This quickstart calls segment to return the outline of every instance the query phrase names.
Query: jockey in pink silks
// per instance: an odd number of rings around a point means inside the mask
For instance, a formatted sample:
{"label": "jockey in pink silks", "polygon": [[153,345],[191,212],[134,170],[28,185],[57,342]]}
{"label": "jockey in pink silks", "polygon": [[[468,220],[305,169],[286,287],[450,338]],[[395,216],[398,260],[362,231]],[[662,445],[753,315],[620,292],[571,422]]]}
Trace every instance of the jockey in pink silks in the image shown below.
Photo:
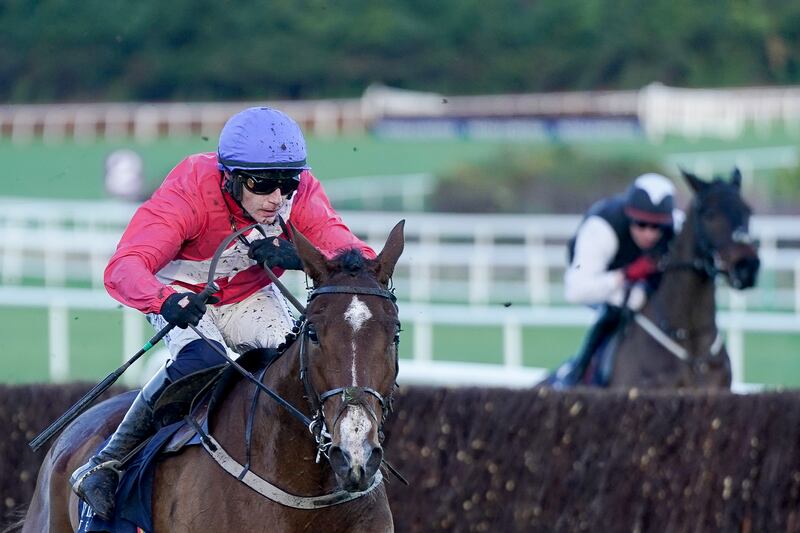
{"label": "jockey in pink silks", "polygon": [[[159,397],[169,384],[184,376],[223,363],[222,358],[188,326],[194,325],[209,339],[240,354],[255,349],[274,349],[283,342],[294,322],[286,299],[271,282],[263,267],[269,267],[278,277],[286,270],[302,270],[302,264],[281,220],[289,222],[329,257],[346,248],[358,248],[366,257],[374,258],[376,253],[353,235],[333,209],[323,189],[308,167],[305,139],[297,123],[281,111],[264,107],[253,107],[231,117],[220,134],[218,152],[191,155],[176,166],[150,198],[136,211],[105,271],[105,286],[113,298],[146,314],[148,320],[158,331],[169,323],[176,326],[164,338],[172,358],[144,386],[108,443],[70,478],[74,490],[101,518],[112,518],[115,492],[121,473],[120,461],[156,430],[152,411]],[[219,289],[206,302],[198,294],[204,289],[213,255],[222,241],[237,230],[258,222],[266,237],[255,228],[244,237],[248,244],[236,240],[222,253],[215,272],[215,282]]]}

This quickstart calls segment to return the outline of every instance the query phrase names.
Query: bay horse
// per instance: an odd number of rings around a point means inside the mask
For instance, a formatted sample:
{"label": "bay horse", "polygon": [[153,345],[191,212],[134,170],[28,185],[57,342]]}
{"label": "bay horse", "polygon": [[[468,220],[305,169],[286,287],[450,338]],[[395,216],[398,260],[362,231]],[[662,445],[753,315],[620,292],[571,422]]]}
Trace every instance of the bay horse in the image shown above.
{"label": "bay horse", "polygon": [[750,209],[741,196],[741,173],[735,168],[727,182],[719,177],[707,182],[682,169],[681,173],[694,194],[681,230],[673,241],[663,267],[663,275],[659,286],[639,313],[630,317],[619,338],[612,360],[609,387],[708,387],[729,388],[731,383],[730,360],[715,320],[716,308],[716,279],[723,276],[732,288],[742,291],[755,285],[760,264],[756,243],[749,233]]}
{"label": "bay horse", "polygon": [[[260,532],[276,531],[377,532],[393,531],[393,520],[380,470],[383,458],[382,425],[391,408],[391,398],[396,386],[400,323],[393,293],[389,289],[392,273],[404,247],[403,220],[392,231],[376,260],[365,259],[358,250],[346,251],[329,260],[296,230],[296,247],[314,287],[296,339],[268,369],[261,382],[298,409],[308,404],[313,415],[311,428],[304,427],[283,407],[263,396],[251,424],[252,438],[244,442],[251,406],[255,405],[256,388],[247,380],[238,381],[209,423],[208,435],[240,465],[249,464],[250,472],[306,504],[306,508],[290,507],[266,498],[223,469],[202,446],[191,446],[156,463],[152,501],[153,532],[237,531]],[[101,403],[82,415],[61,434],[44,459],[22,532],[73,532],[78,526],[77,498],[69,489],[68,474],[85,461],[118,424],[134,396],[130,392]],[[320,495],[345,501],[318,509]]]}

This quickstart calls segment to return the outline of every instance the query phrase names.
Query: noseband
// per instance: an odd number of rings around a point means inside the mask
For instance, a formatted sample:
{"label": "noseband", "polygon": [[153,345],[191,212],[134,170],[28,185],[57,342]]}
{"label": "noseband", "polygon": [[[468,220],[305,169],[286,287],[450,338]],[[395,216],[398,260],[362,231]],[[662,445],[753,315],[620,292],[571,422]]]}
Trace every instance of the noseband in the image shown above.
{"label": "noseband", "polygon": [[[686,330],[682,329],[673,330],[665,324],[659,327],[642,313],[637,313],[634,318],[637,324],[664,348],[681,360],[690,365],[694,373],[705,373],[703,369],[721,353],[724,344],[723,339],[718,330],[705,355],[691,355],[681,342],[686,338]],[[690,269],[704,276],[713,281],[719,273],[728,278],[728,282],[733,286],[729,264],[724,269],[720,267],[720,261],[717,248],[710,239],[701,221],[702,217],[701,211],[702,197],[698,197],[692,204],[692,229],[695,243],[693,260],[667,263],[666,269]],[[757,242],[748,232],[745,226],[741,226],[734,229],[731,238],[734,244],[757,246]],[[667,333],[661,328],[665,328],[675,333]]]}
{"label": "noseband", "polygon": [[[695,238],[695,257],[690,261],[667,264],[667,268],[673,268],[677,269],[688,268],[700,273],[713,280],[719,274],[726,276],[731,283],[731,275],[729,266],[723,269],[719,267],[720,263],[717,249],[710,239],[701,222],[701,203],[699,199],[692,204],[693,220],[692,230]],[[743,226],[734,230],[731,237],[734,244],[750,245],[757,246],[757,242]]]}
{"label": "noseband", "polygon": [[[305,317],[301,317],[299,358],[300,368],[300,379],[303,385],[306,397],[312,411],[312,417],[308,427],[314,437],[317,444],[317,453],[316,462],[320,461],[322,455],[327,456],[327,452],[332,442],[332,436],[328,431],[323,408],[326,401],[333,397],[342,395],[342,405],[333,420],[332,429],[349,406],[361,405],[379,426],[378,432],[381,442],[383,439],[383,425],[392,408],[392,397],[385,398],[373,388],[364,386],[351,386],[334,388],[321,393],[317,393],[311,381],[308,369],[307,343],[309,342],[310,332],[309,324]],[[324,286],[314,290],[309,294],[308,303],[319,296],[329,294],[344,294],[376,296],[389,300],[396,306],[396,297],[390,289],[348,286]],[[370,396],[376,397],[382,409],[380,421],[366,400]]]}

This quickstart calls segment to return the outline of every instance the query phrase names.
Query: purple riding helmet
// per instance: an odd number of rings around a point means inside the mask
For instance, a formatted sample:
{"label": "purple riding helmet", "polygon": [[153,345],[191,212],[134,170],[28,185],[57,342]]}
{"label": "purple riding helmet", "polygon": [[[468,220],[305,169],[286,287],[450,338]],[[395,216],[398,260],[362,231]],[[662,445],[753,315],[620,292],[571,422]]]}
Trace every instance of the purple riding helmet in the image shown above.
{"label": "purple riding helmet", "polygon": [[237,201],[241,201],[242,183],[239,179],[231,179],[237,170],[252,172],[271,170],[297,170],[298,175],[303,170],[308,170],[306,145],[304,137],[298,124],[286,114],[276,109],[265,107],[252,107],[238,113],[227,121],[220,134],[217,157],[219,169],[228,172],[229,177],[225,182],[225,187]]}

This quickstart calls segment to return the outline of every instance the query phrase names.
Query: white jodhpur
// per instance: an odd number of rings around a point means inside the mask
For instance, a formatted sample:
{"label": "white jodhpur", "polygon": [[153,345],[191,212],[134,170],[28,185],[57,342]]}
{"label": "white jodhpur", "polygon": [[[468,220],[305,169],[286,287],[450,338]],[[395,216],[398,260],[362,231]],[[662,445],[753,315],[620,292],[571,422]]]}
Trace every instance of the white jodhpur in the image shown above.
{"label": "white jodhpur", "polygon": [[[271,283],[239,303],[217,306],[208,305],[206,313],[200,321],[197,327],[205,336],[231,348],[235,353],[242,354],[253,348],[274,348],[284,341],[293,324],[293,320],[288,301]],[[182,329],[173,328],[164,338],[172,359],[189,343],[200,338],[191,328]],[[159,330],[168,324],[160,314],[148,314],[147,319],[155,329]],[[173,286],[177,291],[186,292],[182,287]]]}

